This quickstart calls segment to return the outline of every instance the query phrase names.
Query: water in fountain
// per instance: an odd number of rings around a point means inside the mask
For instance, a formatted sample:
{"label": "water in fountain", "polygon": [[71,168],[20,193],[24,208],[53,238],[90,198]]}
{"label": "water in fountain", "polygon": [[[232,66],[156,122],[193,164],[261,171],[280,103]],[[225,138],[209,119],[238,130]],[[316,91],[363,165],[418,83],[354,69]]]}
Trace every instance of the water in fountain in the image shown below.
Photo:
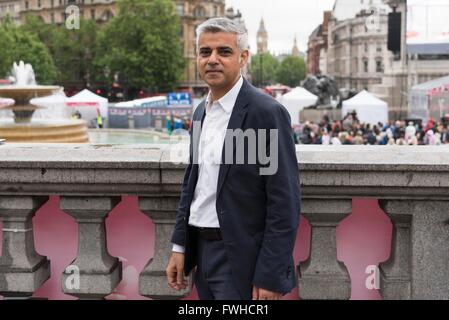
{"label": "water in fountain", "polygon": [[[60,86],[44,86],[36,84],[34,71],[31,65],[20,61],[18,65],[15,61],[9,78],[13,81],[12,85],[4,86],[0,86],[0,97],[13,99],[16,103],[11,106],[3,106],[2,109],[12,111],[13,115],[5,119],[0,119],[0,138],[4,138],[8,142],[88,142],[87,126],[85,121],[60,118],[55,119],[51,117],[47,117],[40,119],[32,119],[33,115],[36,110],[46,108],[46,104],[37,103],[43,99],[34,99],[49,96],[62,91]],[[29,102],[34,98],[33,103]]]}
{"label": "water in fountain", "polygon": [[18,65],[15,61],[13,64],[12,72],[11,70],[12,75],[10,78],[15,85],[18,86],[24,86],[37,85],[33,68],[32,68],[31,64],[26,64],[22,61],[20,61]]}

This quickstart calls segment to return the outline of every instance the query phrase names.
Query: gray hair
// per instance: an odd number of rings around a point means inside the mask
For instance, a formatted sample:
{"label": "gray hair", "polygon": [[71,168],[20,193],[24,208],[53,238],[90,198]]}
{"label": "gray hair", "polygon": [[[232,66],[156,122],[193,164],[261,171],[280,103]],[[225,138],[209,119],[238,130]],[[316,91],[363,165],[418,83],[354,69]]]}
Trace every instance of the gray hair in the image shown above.
{"label": "gray hair", "polygon": [[201,34],[209,32],[215,33],[220,32],[224,32],[237,34],[237,45],[241,51],[247,50],[249,46],[248,45],[248,33],[245,27],[236,23],[229,18],[212,18],[204,22],[197,27],[196,31],[197,39],[196,37],[197,44],[197,48],[199,43],[199,38]]}

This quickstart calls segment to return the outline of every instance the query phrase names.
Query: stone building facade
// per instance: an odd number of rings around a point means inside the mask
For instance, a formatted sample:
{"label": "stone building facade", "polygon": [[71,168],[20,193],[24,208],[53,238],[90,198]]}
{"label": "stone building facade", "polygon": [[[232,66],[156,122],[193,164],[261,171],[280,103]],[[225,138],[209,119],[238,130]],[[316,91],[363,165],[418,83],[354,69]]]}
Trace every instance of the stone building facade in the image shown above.
{"label": "stone building facade", "polygon": [[20,18],[20,7],[18,1],[14,0],[0,0],[0,24],[8,15],[12,21],[18,23],[18,22]]}
{"label": "stone building facade", "polygon": [[73,11],[66,12],[67,6],[74,5],[79,8],[79,15],[89,20],[94,20],[99,23],[103,23],[106,22],[115,16],[117,12],[116,0],[19,0],[20,6],[20,14],[21,22],[23,22],[27,14],[33,14],[42,18],[44,22],[60,24],[65,23],[67,14],[73,13]]}
{"label": "stone building facade", "polygon": [[325,58],[325,53],[327,49],[328,36],[328,26],[329,20],[331,16],[332,11],[325,11],[323,14],[323,23],[318,26],[312,33],[309,37],[307,52],[307,70],[308,74],[316,75],[322,73],[326,73],[327,67],[319,63]]}
{"label": "stone building facade", "polygon": [[333,13],[329,21],[328,31],[327,60],[327,74],[333,76],[340,88],[355,89],[358,91],[365,89],[371,91],[374,85],[381,83],[382,76],[386,68],[390,68],[393,58],[392,53],[387,50],[388,18],[388,14],[386,10],[377,8],[377,12],[373,14],[372,12],[364,9],[357,13],[355,17],[343,20],[338,20]]}

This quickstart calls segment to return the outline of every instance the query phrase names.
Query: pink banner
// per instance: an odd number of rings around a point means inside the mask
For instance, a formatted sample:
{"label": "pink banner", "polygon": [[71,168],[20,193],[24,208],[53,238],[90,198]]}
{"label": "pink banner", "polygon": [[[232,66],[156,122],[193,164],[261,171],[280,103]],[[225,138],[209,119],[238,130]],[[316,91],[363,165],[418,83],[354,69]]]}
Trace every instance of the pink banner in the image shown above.
{"label": "pink banner", "polygon": [[66,102],[66,105],[70,107],[82,107],[89,106],[87,107],[95,106],[95,107],[99,106],[99,103],[97,102]]}

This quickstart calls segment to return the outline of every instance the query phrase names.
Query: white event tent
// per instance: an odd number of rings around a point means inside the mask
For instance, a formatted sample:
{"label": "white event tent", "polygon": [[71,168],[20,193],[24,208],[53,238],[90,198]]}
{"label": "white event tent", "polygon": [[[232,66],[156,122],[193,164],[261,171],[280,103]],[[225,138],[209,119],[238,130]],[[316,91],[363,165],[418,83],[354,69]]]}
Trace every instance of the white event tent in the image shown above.
{"label": "white event tent", "polygon": [[89,121],[97,118],[97,110],[99,110],[103,118],[106,118],[108,115],[108,99],[100,96],[86,89],[69,98],[67,98],[66,105],[71,108],[71,114],[77,110],[81,113],[82,119]]}
{"label": "white event tent", "polygon": [[116,103],[114,106],[114,107],[127,108],[132,108],[136,105],[135,104],[134,100],[129,100],[131,101],[125,101]]}
{"label": "white event tent", "polygon": [[445,77],[434,79],[430,81],[413,86],[409,93],[409,105],[408,114],[409,118],[417,119],[421,119],[426,123],[430,117],[437,119],[443,117],[448,110],[448,107],[444,105],[444,98],[441,105],[440,99],[432,99],[444,93],[449,91],[449,76],[445,76]]}
{"label": "white event tent", "polygon": [[280,97],[279,100],[280,103],[285,106],[285,107],[289,113],[291,118],[291,122],[292,126],[300,124],[300,111],[306,107],[314,105],[317,101],[318,97],[302,87],[296,87],[289,92]]}
{"label": "white event tent", "polygon": [[388,104],[382,100],[378,99],[367,91],[363,90],[355,96],[350,99],[343,101],[342,113],[342,117],[344,117],[349,113],[354,111],[357,113],[357,117],[361,123],[377,124],[379,122],[386,123],[388,120]]}

